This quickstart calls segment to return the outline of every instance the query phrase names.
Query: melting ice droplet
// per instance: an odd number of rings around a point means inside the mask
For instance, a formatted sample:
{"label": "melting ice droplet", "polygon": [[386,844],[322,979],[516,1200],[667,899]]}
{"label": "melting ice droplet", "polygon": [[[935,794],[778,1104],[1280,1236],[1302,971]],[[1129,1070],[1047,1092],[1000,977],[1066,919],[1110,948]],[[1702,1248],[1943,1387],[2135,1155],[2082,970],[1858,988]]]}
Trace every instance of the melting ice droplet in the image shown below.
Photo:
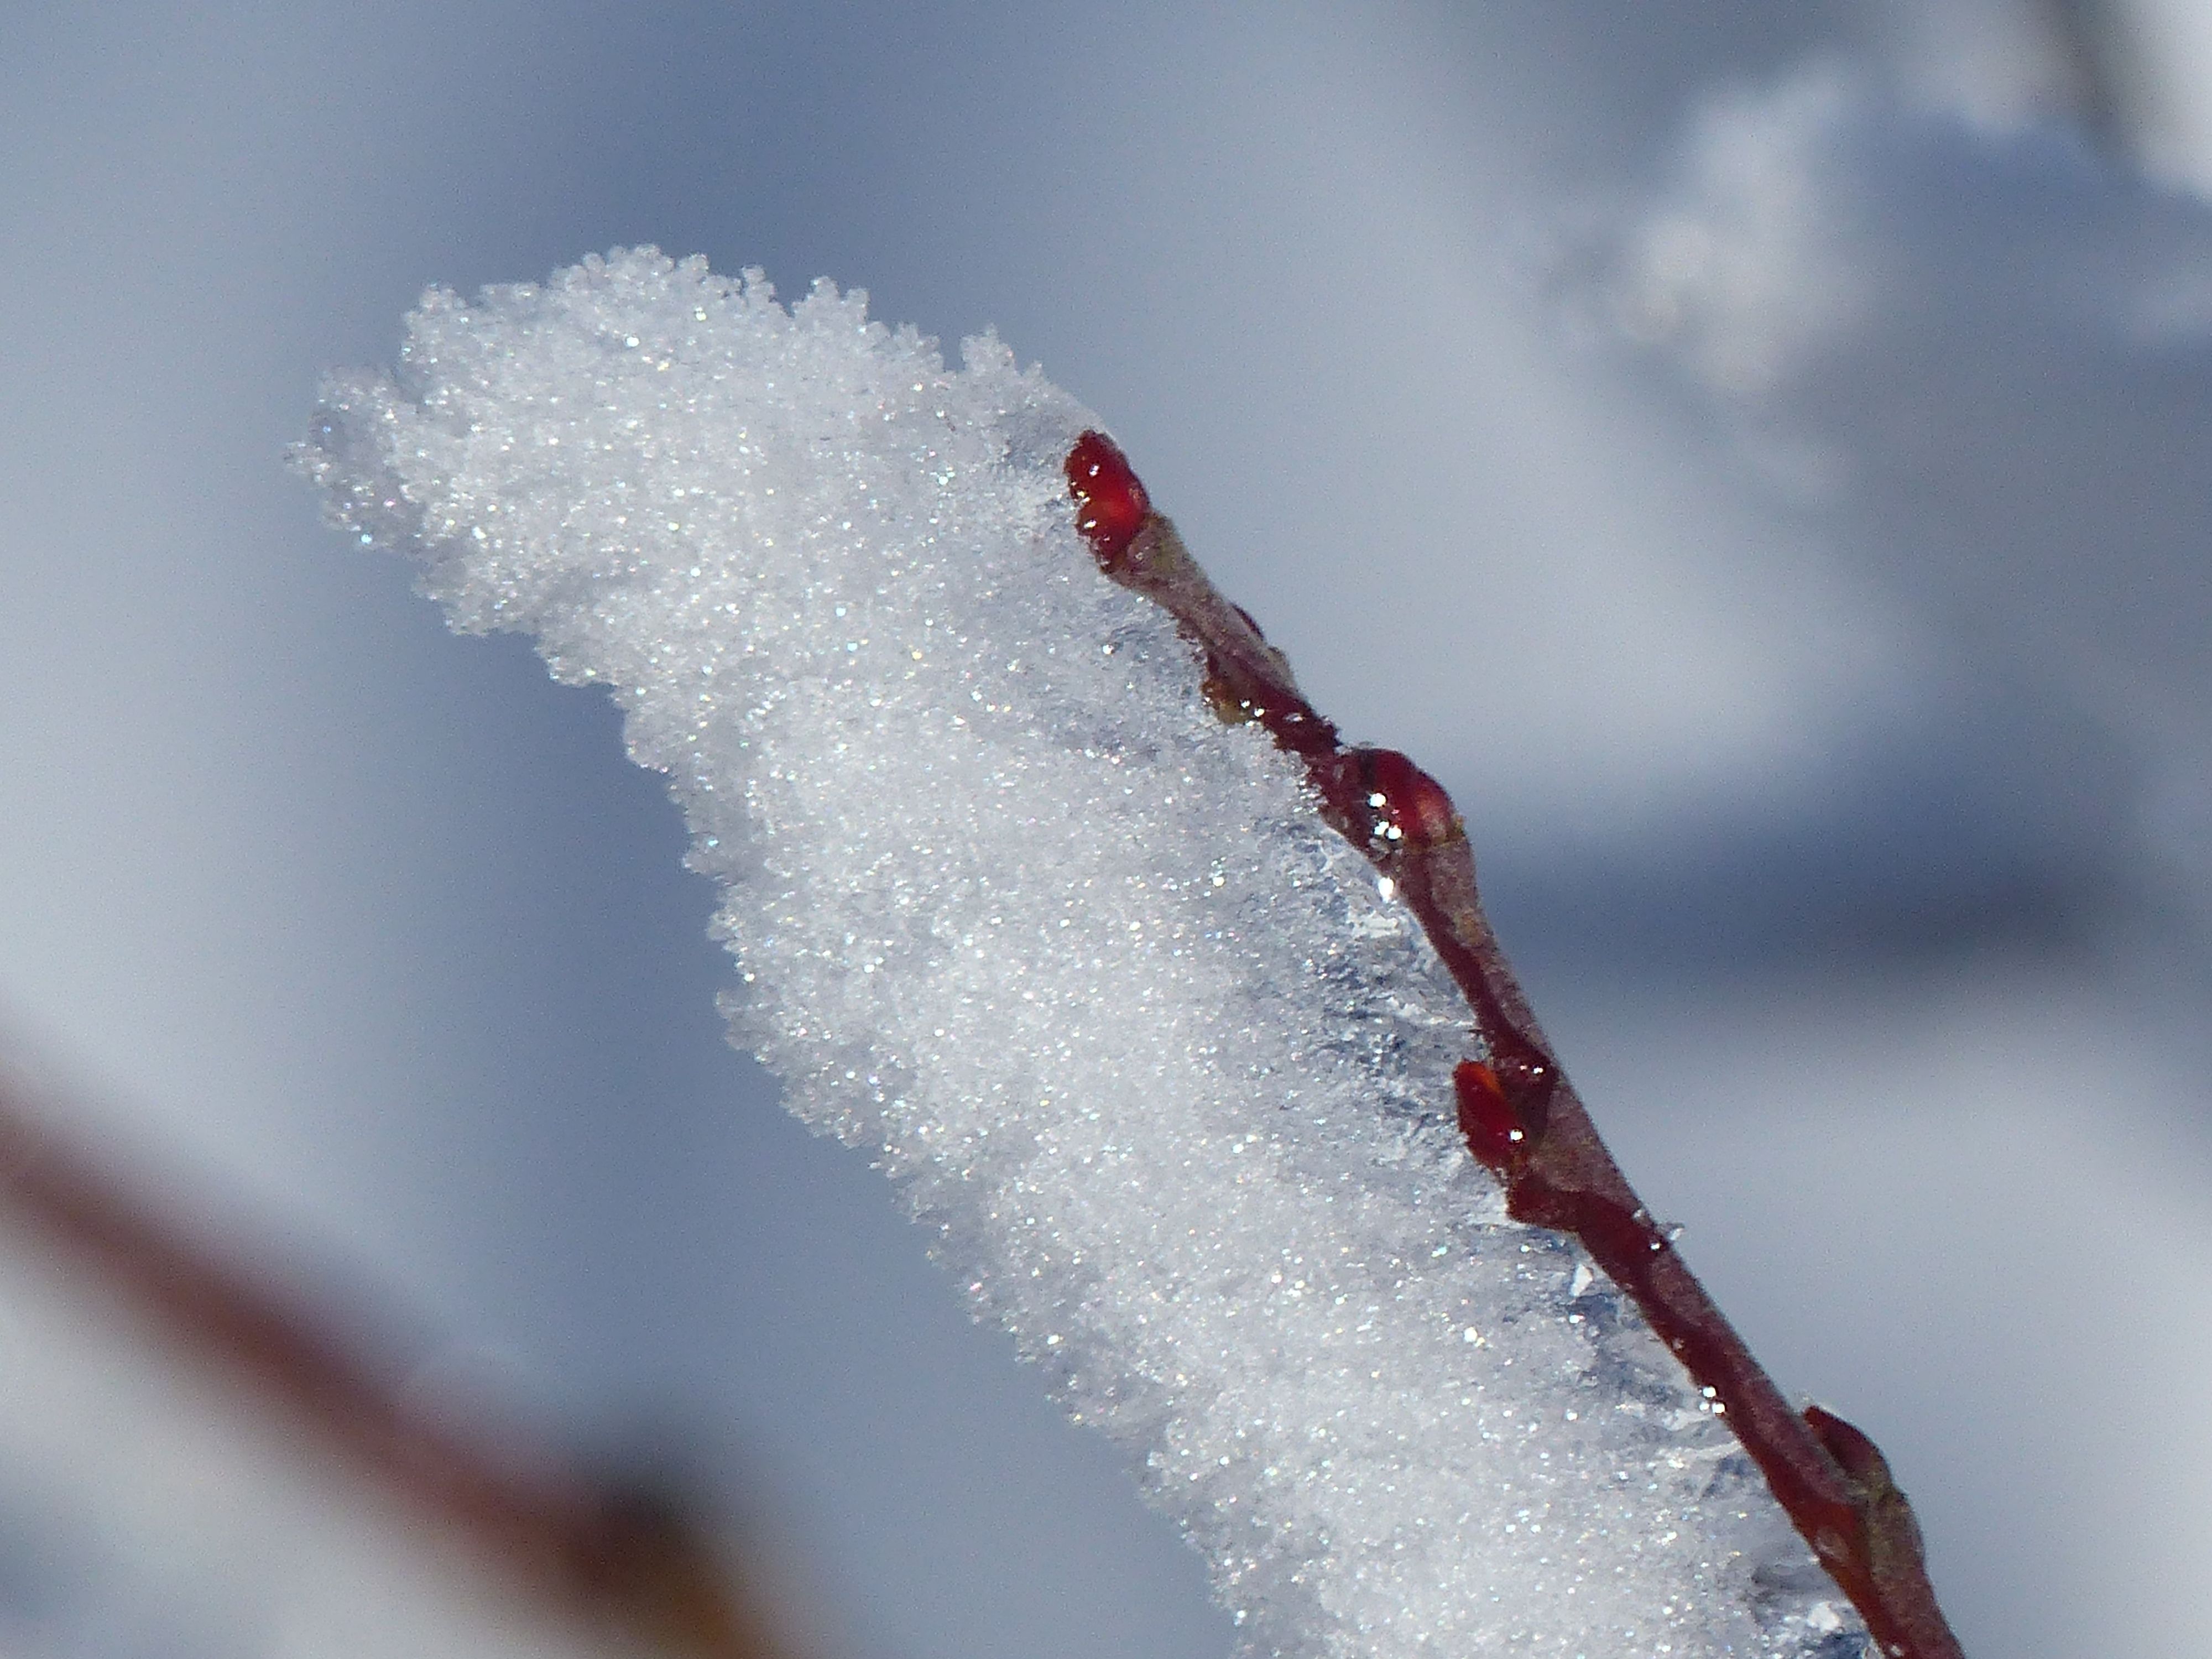
{"label": "melting ice droplet", "polygon": [[[694,833],[692,860],[723,884],[718,925],[752,991],[729,1015],[809,1123],[877,1150],[967,1284],[1080,1413],[1125,1443],[1200,1548],[1252,1650],[1314,1656],[1837,1654],[1851,1632],[1755,1472],[1632,1310],[1591,1297],[1589,1258],[1561,1236],[1516,1224],[1458,1128],[1467,1110],[1514,1157],[1520,1120],[1487,1069],[1462,1098],[1453,1069],[1469,1055],[1456,992],[1361,852],[1322,820],[1299,765],[1255,720],[1224,725],[1203,689],[1204,668],[1160,609],[1107,578],[1152,513],[1141,485],[1090,414],[988,337],[949,371],[931,340],[866,320],[862,298],[822,287],[787,311],[757,273],[732,282],[647,251],[616,255],[469,303],[433,292],[412,318],[401,376],[333,382],[302,459],[355,532],[412,553],[458,628],[528,630],[557,674],[611,687],[637,759],[666,771]],[[1440,790],[1401,756],[1364,750],[1377,827],[1416,848],[1460,833]]]}

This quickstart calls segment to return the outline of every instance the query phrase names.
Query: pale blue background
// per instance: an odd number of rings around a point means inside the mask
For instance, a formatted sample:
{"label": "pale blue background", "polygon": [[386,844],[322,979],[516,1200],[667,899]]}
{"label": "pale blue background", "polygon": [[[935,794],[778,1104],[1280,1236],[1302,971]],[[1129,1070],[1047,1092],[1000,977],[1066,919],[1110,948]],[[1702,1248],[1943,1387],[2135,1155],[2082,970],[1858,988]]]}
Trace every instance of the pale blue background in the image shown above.
{"label": "pale blue background", "polygon": [[[1212,1656],[1231,1639],[1192,1559],[957,1303],[862,1159],[806,1138],[720,1036],[712,995],[728,978],[659,784],[627,766],[603,699],[550,684],[520,642],[452,640],[397,564],[343,546],[281,464],[325,366],[387,362],[420,288],[513,280],[637,240],[767,270],[791,295],[826,272],[949,341],[988,323],[1104,415],[1214,572],[1287,648],[1322,707],[1431,764],[1468,809],[1500,927],[1624,1161],[1778,1374],[1875,1432],[1919,1503],[1948,1602],[1978,1656],[2187,1650],[2212,1550],[2205,1041],[2211,594],[2205,562],[2212,211],[2049,121],[2020,130],[1958,91],[2012,75],[2028,8],[1937,6],[1974,24],[1939,52],[1879,5],[1567,0],[1450,7],[404,3],[13,6],[0,52],[0,1028],[74,1085],[102,1134],[422,1310],[495,1384],[594,1444],[683,1443],[769,1523],[849,1653],[897,1659]],[[1732,86],[1759,96],[1825,62],[1847,91],[1823,154],[1887,284],[1833,350],[1755,395],[1713,387],[1690,349],[1623,337],[1610,262],[1683,184],[1700,103]]]}

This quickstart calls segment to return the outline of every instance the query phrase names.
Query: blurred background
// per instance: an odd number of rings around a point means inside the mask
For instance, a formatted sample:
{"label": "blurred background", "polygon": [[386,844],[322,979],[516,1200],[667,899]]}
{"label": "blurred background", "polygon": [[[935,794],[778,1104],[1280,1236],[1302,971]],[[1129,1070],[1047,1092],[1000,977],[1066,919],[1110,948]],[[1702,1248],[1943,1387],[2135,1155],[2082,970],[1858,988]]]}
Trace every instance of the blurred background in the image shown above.
{"label": "blurred background", "polygon": [[[1939,1589],[1970,1653],[2020,1658],[2197,1649],[2212,1547],[2212,8],[2192,0],[1497,0],[1492,4],[678,4],[396,0],[375,6],[15,5],[0,57],[0,1045],[87,1145],[303,1284],[368,1285],[419,1323],[413,1364],[592,1459],[672,1462],[750,1534],[839,1659],[1204,1659],[1233,1641],[1191,1554],[1139,1504],[1111,1453],[1060,1421],[997,1332],[975,1328],[866,1160],[805,1135],[721,1036],[712,999],[730,977],[659,781],[629,768],[603,697],[552,685],[521,641],[452,639],[399,563],[343,545],[283,462],[326,366],[387,363],[419,290],[538,277],[589,251],[638,242],[767,271],[788,296],[826,274],[948,343],[988,325],[1101,413],[1223,587],[1255,612],[1350,734],[1412,751],[1467,809],[1498,927],[1621,1161],[1777,1376],[1872,1431],[1917,1503]],[[28,1477],[19,1444],[71,1390],[65,1376],[15,1394],[0,1442],[0,1648],[45,1655],[173,1651],[177,1599],[119,1543],[94,1483]],[[210,1652],[262,1651],[249,1583],[195,1613]]]}

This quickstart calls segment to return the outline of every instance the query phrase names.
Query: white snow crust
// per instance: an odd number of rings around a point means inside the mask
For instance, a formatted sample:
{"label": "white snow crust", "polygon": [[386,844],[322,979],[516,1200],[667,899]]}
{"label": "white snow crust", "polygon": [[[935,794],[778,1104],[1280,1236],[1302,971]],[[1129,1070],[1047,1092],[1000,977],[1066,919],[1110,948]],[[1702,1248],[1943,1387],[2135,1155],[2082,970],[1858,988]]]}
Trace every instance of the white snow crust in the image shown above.
{"label": "white snow crust", "polygon": [[1458,997],[1407,915],[1314,810],[1297,770],[1257,728],[1218,724],[1169,618],[1103,577],[1076,532],[1060,463],[1091,416],[986,335],[948,372],[933,340],[867,320],[865,297],[822,285],[787,311],[757,271],[732,281],[640,249],[465,301],[434,289],[412,317],[398,375],[333,380],[301,459],[357,538],[411,553],[457,629],[529,631],[556,677],[611,688],[635,759],[667,773],[693,832],[691,861],[721,884],[717,928],[743,970],[726,1012],[806,1122],[872,1152],[928,1226],[979,1315],[1001,1322],[1075,1419],[1100,1425],[1140,1465],[1145,1490],[1199,1545],[1251,1651],[1310,1655],[1856,1655],[1864,1638],[1722,1423],[1577,1246],[1505,1220],[1496,1185],[1458,1141],[1448,1079],[1468,1043]]}

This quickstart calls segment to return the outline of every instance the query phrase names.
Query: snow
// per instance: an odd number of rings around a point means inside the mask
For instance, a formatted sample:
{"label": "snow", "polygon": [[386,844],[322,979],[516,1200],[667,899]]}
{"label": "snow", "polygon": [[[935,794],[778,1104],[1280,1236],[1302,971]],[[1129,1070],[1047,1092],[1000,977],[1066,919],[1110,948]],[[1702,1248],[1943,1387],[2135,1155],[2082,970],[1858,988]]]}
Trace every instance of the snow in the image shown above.
{"label": "snow", "polygon": [[413,317],[398,375],[332,381],[301,459],[359,540],[410,552],[457,629],[530,632],[556,677],[611,688],[635,759],[669,774],[745,988],[727,1000],[733,1035],[781,1076],[793,1111],[880,1159],[984,1316],[1002,1322],[1073,1415],[1111,1434],[1200,1547],[1254,1651],[1382,1656],[1419,1651],[1710,1655],[1856,1652],[1859,1638],[1734,1441],[1577,1247],[1504,1220],[1495,1186],[1458,1144],[1447,1079],[1466,1042],[1455,993],[1410,920],[1312,810],[1296,770],[1255,727],[1224,728],[1206,710],[1191,656],[1162,613],[1101,577],[1075,533],[1059,461],[1092,416],[986,335],[949,371],[931,339],[867,320],[865,296],[821,285],[787,312],[757,271],[734,282],[640,249],[465,301],[433,290]]}

